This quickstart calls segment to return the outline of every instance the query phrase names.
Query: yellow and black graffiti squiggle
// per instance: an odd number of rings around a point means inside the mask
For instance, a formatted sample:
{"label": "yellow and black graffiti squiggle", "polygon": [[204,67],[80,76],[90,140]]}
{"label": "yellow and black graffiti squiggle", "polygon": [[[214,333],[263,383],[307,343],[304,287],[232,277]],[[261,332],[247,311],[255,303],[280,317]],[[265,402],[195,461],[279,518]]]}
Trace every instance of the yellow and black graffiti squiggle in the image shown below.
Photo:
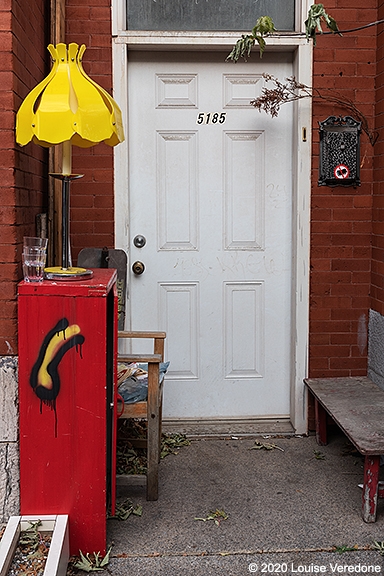
{"label": "yellow and black graffiti squiggle", "polygon": [[80,332],[80,327],[76,324],[69,325],[67,318],[62,318],[46,335],[40,348],[39,354],[30,374],[30,383],[35,393],[41,401],[40,412],[42,409],[42,403],[44,403],[56,412],[56,399],[60,390],[60,377],[58,371],[58,366],[63,357],[68,350],[75,346],[81,346],[84,342],[85,338]]}

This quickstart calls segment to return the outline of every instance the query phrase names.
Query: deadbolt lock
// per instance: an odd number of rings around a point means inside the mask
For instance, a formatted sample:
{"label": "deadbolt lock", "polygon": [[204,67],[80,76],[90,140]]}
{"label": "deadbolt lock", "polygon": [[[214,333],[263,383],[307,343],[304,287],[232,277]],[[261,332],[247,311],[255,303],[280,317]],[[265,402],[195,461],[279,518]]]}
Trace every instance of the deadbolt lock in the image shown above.
{"label": "deadbolt lock", "polygon": [[142,275],[145,270],[145,266],[141,261],[137,261],[132,264],[132,270],[135,275]]}
{"label": "deadbolt lock", "polygon": [[136,235],[133,240],[134,245],[138,248],[141,248],[145,246],[146,242],[146,238],[142,235]]}

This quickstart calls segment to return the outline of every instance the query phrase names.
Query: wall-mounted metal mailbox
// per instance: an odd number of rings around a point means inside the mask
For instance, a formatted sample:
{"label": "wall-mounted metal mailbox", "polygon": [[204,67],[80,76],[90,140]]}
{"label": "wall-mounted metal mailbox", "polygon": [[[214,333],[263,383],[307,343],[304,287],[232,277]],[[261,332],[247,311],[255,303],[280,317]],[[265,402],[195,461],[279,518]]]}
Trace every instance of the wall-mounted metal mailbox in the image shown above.
{"label": "wall-mounted metal mailbox", "polygon": [[323,185],[330,186],[356,186],[360,185],[360,145],[361,123],[349,116],[343,117],[330,116],[324,122],[319,122],[320,130],[320,143],[319,186]]}

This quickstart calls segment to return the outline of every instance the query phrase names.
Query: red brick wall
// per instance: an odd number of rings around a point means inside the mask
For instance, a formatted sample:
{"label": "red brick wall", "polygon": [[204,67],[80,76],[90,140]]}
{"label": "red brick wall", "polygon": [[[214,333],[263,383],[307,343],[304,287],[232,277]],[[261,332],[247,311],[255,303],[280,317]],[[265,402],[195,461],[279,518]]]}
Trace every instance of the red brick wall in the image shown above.
{"label": "red brick wall", "polygon": [[[312,189],[310,337],[309,368],[311,377],[366,374],[365,326],[370,305],[370,293],[373,172],[373,149],[364,133],[361,139],[361,187],[351,188],[317,186],[319,145],[318,122],[332,115],[350,115],[348,111],[334,106],[315,102],[313,123],[314,133]],[[314,86],[320,90],[331,89],[337,91],[341,96],[354,101],[373,127],[374,117],[376,59],[376,26],[352,33],[346,33],[342,37],[326,35],[320,37],[314,50]],[[324,4],[328,13],[332,15],[344,30],[377,20],[376,0],[365,0],[363,8],[360,0],[327,0]]]}
{"label": "red brick wall", "polygon": [[44,173],[46,153],[32,143],[22,149],[15,144],[14,134],[15,114],[22,100],[27,94],[46,74],[46,25],[45,0],[35,0],[31,3],[20,0],[3,0],[0,9],[0,106],[1,112],[0,141],[0,195],[1,199],[0,216],[0,275],[1,279],[0,302],[0,355],[17,353],[17,308],[16,297],[17,281],[21,279],[21,250],[23,235],[35,235],[35,215],[45,210],[46,202],[46,185]]}
{"label": "red brick wall", "polygon": [[[383,24],[378,27],[377,46],[377,68],[376,87],[377,91],[376,104],[376,128],[379,134],[378,140],[375,149],[376,155],[374,165],[374,175],[373,222],[372,251],[372,268],[371,307],[384,316],[384,202],[384,26]],[[384,19],[384,1],[379,1],[378,19]]]}
{"label": "red brick wall", "polygon": [[[73,183],[71,190],[71,237],[74,260],[83,247],[114,247],[114,202],[113,179],[113,149],[102,143],[90,149],[73,148],[73,172],[84,174],[84,178]],[[74,42],[88,46],[83,58],[84,69],[92,78],[112,95],[112,57],[111,4],[110,0],[88,0],[85,5],[84,0],[66,0],[66,43]]]}

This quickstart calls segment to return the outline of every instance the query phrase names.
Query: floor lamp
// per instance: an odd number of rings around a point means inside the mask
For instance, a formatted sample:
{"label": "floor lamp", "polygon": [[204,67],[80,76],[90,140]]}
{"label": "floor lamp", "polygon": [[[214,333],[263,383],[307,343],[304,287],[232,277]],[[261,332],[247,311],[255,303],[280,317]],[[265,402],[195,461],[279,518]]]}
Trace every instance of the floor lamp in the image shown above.
{"label": "floor lamp", "polygon": [[62,173],[50,175],[62,182],[62,265],[44,269],[46,278],[61,280],[83,278],[93,273],[88,270],[71,266],[69,254],[70,185],[73,180],[83,177],[72,173],[71,161],[73,145],[85,148],[90,147],[102,142],[110,146],[115,146],[124,140],[121,110],[111,96],[85,73],[81,62],[87,46],[73,43],[67,45],[59,42],[55,47],[51,43],[48,47],[53,63],[51,70],[47,77],[30,92],[21,104],[16,117],[16,142],[23,147],[30,142],[46,147],[62,144],[63,150]]}

